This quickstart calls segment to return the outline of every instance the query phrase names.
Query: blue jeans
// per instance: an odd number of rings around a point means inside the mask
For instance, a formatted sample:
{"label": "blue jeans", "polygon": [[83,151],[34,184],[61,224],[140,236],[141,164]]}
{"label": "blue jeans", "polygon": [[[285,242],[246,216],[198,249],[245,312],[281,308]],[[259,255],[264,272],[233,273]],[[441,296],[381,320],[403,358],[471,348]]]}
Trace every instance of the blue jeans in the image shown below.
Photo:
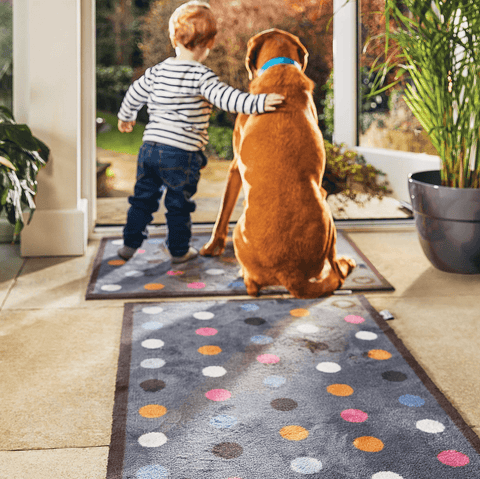
{"label": "blue jeans", "polygon": [[137,177],[133,196],[129,197],[130,208],[127,215],[127,222],[123,232],[124,245],[137,249],[147,237],[147,226],[153,219],[153,214],[158,210],[160,200],[166,189],[165,197],[166,217],[168,231],[166,244],[172,256],[183,256],[188,250],[191,237],[191,213],[195,211],[196,205],[190,198],[195,194],[200,176],[200,170],[206,163],[206,159],[202,152],[190,152],[171,146],[150,142],[144,142],[139,152],[138,158]]}

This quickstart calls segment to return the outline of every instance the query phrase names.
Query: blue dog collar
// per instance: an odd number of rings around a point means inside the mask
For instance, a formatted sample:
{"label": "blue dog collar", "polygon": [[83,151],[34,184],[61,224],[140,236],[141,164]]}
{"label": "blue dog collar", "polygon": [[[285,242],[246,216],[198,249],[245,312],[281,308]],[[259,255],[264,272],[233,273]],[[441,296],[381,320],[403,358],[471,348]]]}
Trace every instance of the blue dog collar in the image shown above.
{"label": "blue dog collar", "polygon": [[259,76],[262,74],[270,67],[281,64],[290,64],[295,65],[301,71],[301,67],[299,63],[287,57],[278,57],[270,60],[266,62],[258,72],[257,75]]}

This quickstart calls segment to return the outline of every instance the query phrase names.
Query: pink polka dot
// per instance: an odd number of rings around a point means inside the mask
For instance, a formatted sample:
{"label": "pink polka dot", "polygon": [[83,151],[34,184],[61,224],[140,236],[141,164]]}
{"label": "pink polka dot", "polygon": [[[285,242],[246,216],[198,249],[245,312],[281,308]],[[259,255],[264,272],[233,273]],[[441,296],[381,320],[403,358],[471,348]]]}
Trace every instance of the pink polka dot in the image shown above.
{"label": "pink polka dot", "polygon": [[188,288],[195,289],[202,289],[206,287],[205,283],[199,282],[195,282],[193,283],[187,284]]}
{"label": "pink polka dot", "polygon": [[222,389],[213,389],[209,391],[204,395],[208,398],[213,401],[224,401],[230,399],[231,395],[231,394],[228,390]]}
{"label": "pink polka dot", "polygon": [[203,336],[212,336],[218,333],[218,330],[217,330],[213,328],[205,327],[207,328],[201,328],[196,330],[196,334]]}
{"label": "pink polka dot", "polygon": [[146,250],[144,249],[139,249],[138,251],[137,249],[137,254],[145,254]]}
{"label": "pink polka dot", "polygon": [[176,276],[185,274],[184,273],[184,271],[175,271],[171,270],[173,271],[169,271],[168,270],[167,275],[172,276]]}
{"label": "pink polka dot", "polygon": [[348,409],[343,411],[342,411],[340,415],[346,421],[354,423],[360,423],[366,421],[368,418],[368,414],[360,410],[356,409]]}
{"label": "pink polka dot", "polygon": [[349,315],[344,318],[346,322],[354,324],[359,324],[364,322],[365,320],[363,317],[354,315]]}
{"label": "pink polka dot", "polygon": [[280,360],[281,359],[277,356],[272,354],[265,354],[257,356],[257,360],[261,363],[266,364],[274,364],[279,362]]}
{"label": "pink polka dot", "polygon": [[454,467],[461,467],[467,465],[470,461],[468,456],[455,450],[446,450],[439,453],[437,457],[439,461],[446,465]]}

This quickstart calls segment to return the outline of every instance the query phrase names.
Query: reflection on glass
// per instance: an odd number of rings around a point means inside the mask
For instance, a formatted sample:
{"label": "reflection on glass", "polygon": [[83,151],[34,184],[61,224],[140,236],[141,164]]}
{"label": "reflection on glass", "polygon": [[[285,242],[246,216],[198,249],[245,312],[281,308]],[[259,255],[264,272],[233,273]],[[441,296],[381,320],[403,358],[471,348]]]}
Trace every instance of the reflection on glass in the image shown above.
{"label": "reflection on glass", "polygon": [[12,15],[12,0],[0,0],[0,106],[5,106],[12,110]]}
{"label": "reflection on glass", "polygon": [[[394,88],[372,98],[367,98],[373,79],[369,74],[370,69],[376,59],[384,53],[384,44],[385,20],[383,13],[385,6],[385,0],[359,0],[360,9],[359,22],[359,42],[362,49],[359,59],[359,96],[360,100],[359,113],[359,145],[363,147],[382,148],[418,153],[437,154],[426,133],[418,121],[413,115],[403,99],[404,84],[400,83]],[[395,73],[386,79],[386,84],[393,81]]]}

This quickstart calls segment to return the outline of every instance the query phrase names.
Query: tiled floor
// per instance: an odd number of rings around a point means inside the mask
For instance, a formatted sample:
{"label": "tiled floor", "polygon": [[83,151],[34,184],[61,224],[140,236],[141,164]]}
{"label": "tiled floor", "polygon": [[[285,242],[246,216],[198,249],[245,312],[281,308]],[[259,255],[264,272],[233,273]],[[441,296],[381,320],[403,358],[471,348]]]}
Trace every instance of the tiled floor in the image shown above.
{"label": "tiled floor", "polygon": [[[20,259],[18,247],[0,243],[0,479],[105,479],[108,453],[117,361],[124,302],[120,301],[85,301],[84,297],[92,264],[100,241],[92,240],[84,257]],[[395,286],[397,291],[365,294],[376,310],[388,309],[396,318],[390,324],[437,385],[480,436],[480,308],[480,276],[465,276],[443,273],[430,266],[419,246],[415,231],[406,228],[350,232],[352,238],[388,281]]]}

